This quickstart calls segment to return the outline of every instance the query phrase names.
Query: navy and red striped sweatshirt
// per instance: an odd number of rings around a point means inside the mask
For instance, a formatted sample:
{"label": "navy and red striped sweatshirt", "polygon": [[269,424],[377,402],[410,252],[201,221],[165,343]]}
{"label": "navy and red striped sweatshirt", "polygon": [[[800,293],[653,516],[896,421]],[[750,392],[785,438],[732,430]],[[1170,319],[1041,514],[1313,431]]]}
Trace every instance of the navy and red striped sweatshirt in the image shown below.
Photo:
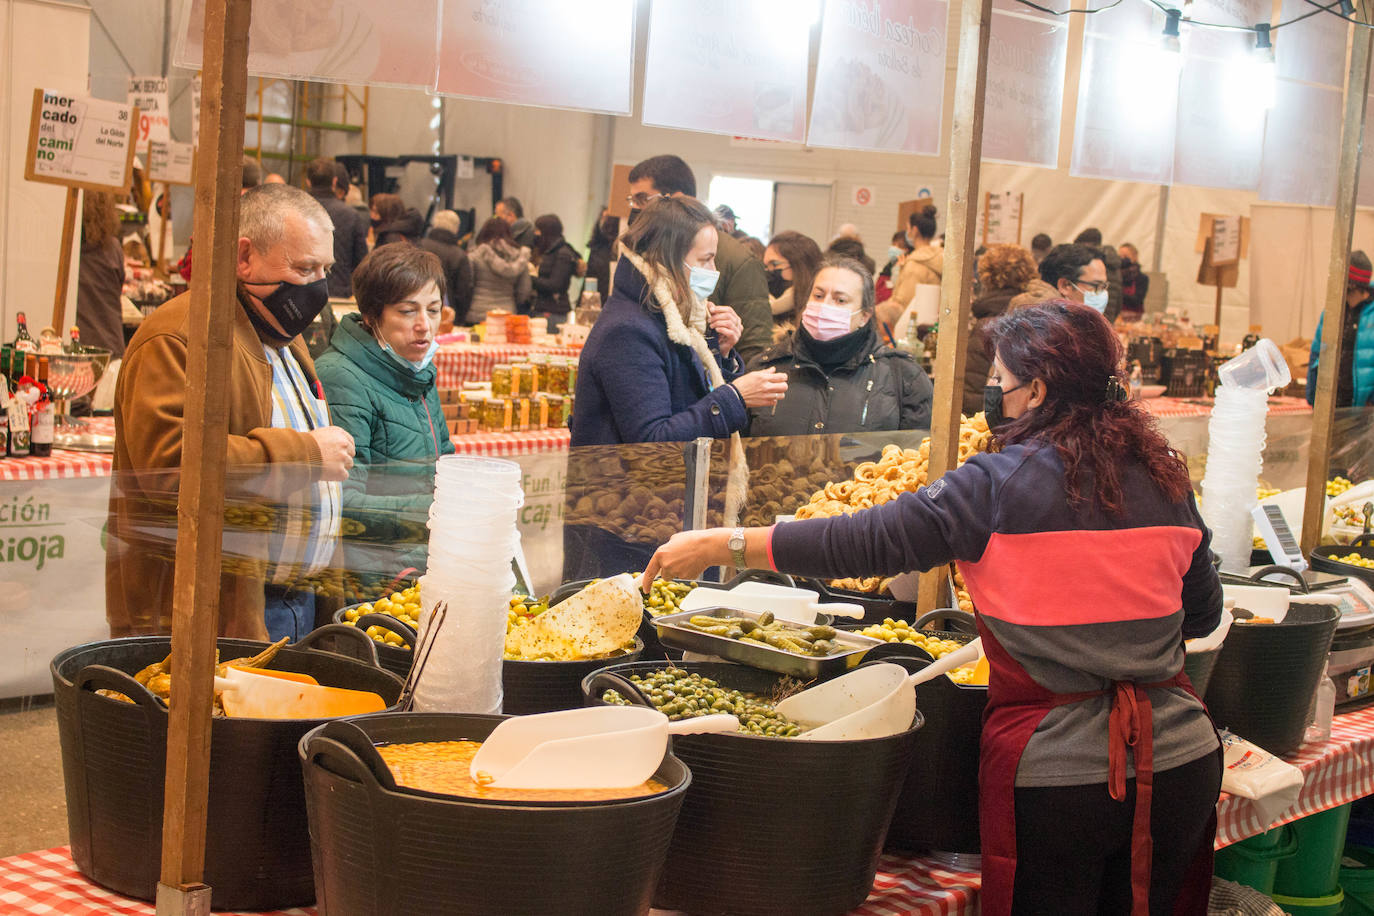
{"label": "navy and red striped sweatshirt", "polygon": [[[1025,442],[995,454],[979,455],[919,492],[849,516],[776,525],[769,548],[777,570],[829,577],[892,575],[957,561],[982,623],[1037,683],[1056,694],[1107,690],[1116,680],[1150,684],[1170,679],[1183,667],[1183,640],[1207,634],[1217,625],[1222,609],[1222,589],[1209,555],[1210,535],[1192,498],[1172,504],[1139,464],[1122,469],[1126,510],[1112,517],[1087,501],[1071,505],[1066,492],[1063,466],[1053,446]],[[1111,699],[1109,695],[1051,709],[1024,750],[1016,780],[1020,786],[1080,785],[1107,781],[1107,731]],[[1152,690],[1155,772],[1177,767],[1217,749],[1217,737],[1199,702],[1179,688]],[[1090,495],[1093,483],[1089,475],[1081,489]]]}

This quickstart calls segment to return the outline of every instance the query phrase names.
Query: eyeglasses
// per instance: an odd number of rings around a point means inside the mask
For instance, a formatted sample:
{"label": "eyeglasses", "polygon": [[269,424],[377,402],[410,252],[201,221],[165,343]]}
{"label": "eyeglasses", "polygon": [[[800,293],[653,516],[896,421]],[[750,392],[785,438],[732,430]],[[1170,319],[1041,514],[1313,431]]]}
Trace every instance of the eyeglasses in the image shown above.
{"label": "eyeglasses", "polygon": [[639,192],[627,196],[626,200],[632,207],[641,209],[651,202],[664,196],[662,193]]}
{"label": "eyeglasses", "polygon": [[1095,293],[1104,291],[1108,288],[1108,284],[1104,281],[1096,281],[1092,282],[1080,281],[1075,281],[1074,285],[1084,292],[1091,292]]}

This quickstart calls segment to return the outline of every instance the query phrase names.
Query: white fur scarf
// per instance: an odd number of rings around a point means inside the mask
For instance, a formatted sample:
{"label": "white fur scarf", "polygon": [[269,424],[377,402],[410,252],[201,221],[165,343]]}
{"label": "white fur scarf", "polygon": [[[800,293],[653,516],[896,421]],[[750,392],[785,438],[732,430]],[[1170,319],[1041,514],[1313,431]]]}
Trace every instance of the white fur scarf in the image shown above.
{"label": "white fur scarf", "polygon": [[[676,302],[668,274],[662,269],[651,267],[634,252],[622,248],[621,254],[645,279],[664,316],[669,339],[675,343],[691,348],[705,368],[713,388],[718,388],[726,384],[720,367],[705,340],[707,311],[705,301],[693,294],[693,301],[686,323]],[[747,492],[748,469],[740,435],[736,432],[730,436],[730,453],[724,519],[725,527],[738,525]]]}

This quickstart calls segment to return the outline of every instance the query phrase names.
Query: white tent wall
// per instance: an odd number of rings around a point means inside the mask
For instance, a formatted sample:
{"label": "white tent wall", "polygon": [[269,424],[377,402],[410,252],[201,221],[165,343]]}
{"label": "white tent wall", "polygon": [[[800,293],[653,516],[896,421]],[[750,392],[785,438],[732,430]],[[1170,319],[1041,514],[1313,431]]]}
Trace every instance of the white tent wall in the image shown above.
{"label": "white tent wall", "polygon": [[[49,324],[56,277],[56,254],[60,248],[65,189],[56,185],[25,181],[24,164],[34,89],[41,87],[83,94],[87,91],[89,10],[83,6],[51,0],[0,0],[0,322],[0,338],[12,339],[17,312],[26,311],[34,333]],[[67,315],[73,317],[77,274],[75,253],[70,277]]]}

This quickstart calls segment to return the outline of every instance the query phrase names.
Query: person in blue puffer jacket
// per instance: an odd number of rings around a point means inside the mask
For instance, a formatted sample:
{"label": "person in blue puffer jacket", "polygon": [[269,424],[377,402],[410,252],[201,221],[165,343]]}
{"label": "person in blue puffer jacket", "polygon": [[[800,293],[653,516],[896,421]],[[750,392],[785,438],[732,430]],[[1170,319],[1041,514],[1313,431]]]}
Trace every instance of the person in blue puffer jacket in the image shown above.
{"label": "person in blue puffer jacket", "polygon": [[[1374,405],[1374,307],[1370,307],[1374,294],[1369,283],[1374,274],[1369,257],[1361,250],[1351,252],[1347,278],[1345,325],[1342,330],[1342,345],[1335,406],[1339,408],[1355,406],[1360,407]],[[1315,400],[1319,359],[1322,348],[1323,320],[1320,320],[1312,343],[1305,396],[1311,405]]]}

